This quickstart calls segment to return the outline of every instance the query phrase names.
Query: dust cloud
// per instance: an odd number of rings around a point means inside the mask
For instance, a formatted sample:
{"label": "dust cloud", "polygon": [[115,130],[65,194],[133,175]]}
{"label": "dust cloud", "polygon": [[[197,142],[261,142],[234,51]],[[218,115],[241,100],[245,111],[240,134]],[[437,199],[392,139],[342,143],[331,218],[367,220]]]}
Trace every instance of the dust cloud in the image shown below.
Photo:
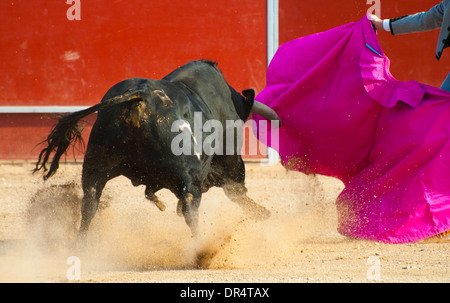
{"label": "dust cloud", "polygon": [[263,222],[247,218],[239,207],[228,200],[220,188],[213,188],[203,196],[200,212],[200,224],[201,234],[199,238],[192,238],[184,219],[176,214],[176,198],[167,189],[156,193],[168,206],[166,212],[161,212],[149,201],[144,199],[144,187],[132,187],[127,179],[120,177],[109,182],[104,190],[98,210],[89,230],[86,246],[81,248],[76,245],[76,238],[79,225],[82,196],[81,186],[76,178],[65,180],[61,183],[40,184],[30,196],[26,210],[24,239],[4,247],[3,263],[0,273],[0,281],[68,281],[69,256],[76,256],[82,264],[82,272],[131,271],[142,272],[152,270],[269,268],[281,264],[288,265],[294,255],[301,253],[301,243],[325,237],[331,232],[335,232],[335,220],[334,209],[330,209],[328,200],[336,198],[328,195],[322,183],[317,176],[301,177],[301,183],[284,182],[290,178],[299,178],[298,174],[280,170],[275,171],[270,180],[259,175],[258,170],[250,170],[248,195],[271,211],[271,217]]}

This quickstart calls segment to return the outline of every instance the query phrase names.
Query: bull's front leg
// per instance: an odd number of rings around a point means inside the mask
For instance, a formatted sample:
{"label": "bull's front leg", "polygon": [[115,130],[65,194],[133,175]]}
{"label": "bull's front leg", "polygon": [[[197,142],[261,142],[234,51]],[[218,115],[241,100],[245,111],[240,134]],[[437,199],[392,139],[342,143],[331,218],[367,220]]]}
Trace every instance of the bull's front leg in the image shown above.
{"label": "bull's front leg", "polygon": [[184,165],[178,169],[174,169],[178,174],[173,192],[177,197],[179,199],[177,207],[177,213],[183,215],[186,223],[190,229],[193,237],[199,237],[199,215],[198,211],[202,197],[202,193],[201,189],[202,185],[201,173],[202,167],[202,163],[198,160],[196,156],[188,156],[185,158],[181,158],[185,161],[179,161]]}

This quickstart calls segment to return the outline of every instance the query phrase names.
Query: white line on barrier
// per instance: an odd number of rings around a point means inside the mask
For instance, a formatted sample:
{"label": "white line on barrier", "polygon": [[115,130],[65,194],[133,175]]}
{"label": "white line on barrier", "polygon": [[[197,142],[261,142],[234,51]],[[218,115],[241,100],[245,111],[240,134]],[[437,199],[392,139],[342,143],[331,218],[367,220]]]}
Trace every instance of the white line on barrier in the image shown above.
{"label": "white line on barrier", "polygon": [[0,106],[0,113],[58,113],[73,112],[81,110],[88,108],[88,106]]}

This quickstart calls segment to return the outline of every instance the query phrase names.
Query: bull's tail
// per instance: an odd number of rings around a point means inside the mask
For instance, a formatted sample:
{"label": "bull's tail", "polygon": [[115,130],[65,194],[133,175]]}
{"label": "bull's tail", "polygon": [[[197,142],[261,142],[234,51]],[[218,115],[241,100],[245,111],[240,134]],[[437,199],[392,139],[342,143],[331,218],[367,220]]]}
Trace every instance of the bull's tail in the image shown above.
{"label": "bull's tail", "polygon": [[[145,90],[134,90],[106,100],[89,108],[66,115],[61,116],[49,135],[46,140],[42,141],[41,144],[47,143],[47,147],[41,150],[33,172],[34,173],[42,169],[48,173],[43,176],[45,181],[56,172],[59,167],[59,162],[60,158],[71,144],[78,142],[83,143],[79,122],[82,118],[97,111],[107,108],[113,105],[129,101],[144,100],[146,94]],[[55,152],[49,171],[46,166],[46,165],[53,151]]]}

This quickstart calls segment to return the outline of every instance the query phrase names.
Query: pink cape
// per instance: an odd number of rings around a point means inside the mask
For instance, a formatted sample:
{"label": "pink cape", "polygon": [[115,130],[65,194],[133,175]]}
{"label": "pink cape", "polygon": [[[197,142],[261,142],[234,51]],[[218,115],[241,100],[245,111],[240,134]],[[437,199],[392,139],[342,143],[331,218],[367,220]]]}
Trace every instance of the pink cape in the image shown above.
{"label": "pink cape", "polygon": [[[267,71],[267,86],[255,99],[274,108],[283,122],[279,132],[279,139],[268,136],[264,143],[278,150],[284,166],[307,174],[314,173],[335,177],[343,181],[345,187],[337,200],[338,232],[349,237],[391,243],[405,243],[418,241],[450,229],[450,93],[415,81],[403,82],[397,80],[389,73],[389,59],[384,55],[371,22],[365,16],[358,22],[350,23],[327,31],[296,39],[280,46]],[[254,115],[256,121],[264,118]]]}

